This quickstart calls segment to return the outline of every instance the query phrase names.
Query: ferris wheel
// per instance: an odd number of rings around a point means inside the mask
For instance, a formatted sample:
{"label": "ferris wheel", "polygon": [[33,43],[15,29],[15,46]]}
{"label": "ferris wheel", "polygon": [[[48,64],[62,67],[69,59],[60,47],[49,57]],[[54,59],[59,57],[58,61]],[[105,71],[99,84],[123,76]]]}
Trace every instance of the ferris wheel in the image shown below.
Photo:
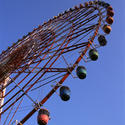
{"label": "ferris wheel", "polygon": [[[110,4],[103,1],[96,0],[94,1],[89,1],[69,9],[47,21],[40,25],[21,39],[20,39],[6,50],[0,54],[0,117],[2,125],[12,125],[13,123],[18,125],[22,125],[38,110],[38,116],[36,119],[39,125],[46,125],[50,118],[50,113],[45,107],[44,103],[56,92],[64,102],[70,100],[70,93],[71,91],[68,85],[62,85],[63,83],[68,77],[70,74],[74,78],[85,79],[87,74],[85,66],[78,64],[81,60],[86,63],[90,61],[96,61],[99,55],[97,50],[107,44],[106,35],[109,35],[111,31],[111,26],[113,22],[114,11]],[[23,113],[22,118],[17,117],[21,110],[25,110],[25,113]],[[39,95],[42,88],[42,95],[40,98]],[[60,89],[58,94],[57,89]]]}

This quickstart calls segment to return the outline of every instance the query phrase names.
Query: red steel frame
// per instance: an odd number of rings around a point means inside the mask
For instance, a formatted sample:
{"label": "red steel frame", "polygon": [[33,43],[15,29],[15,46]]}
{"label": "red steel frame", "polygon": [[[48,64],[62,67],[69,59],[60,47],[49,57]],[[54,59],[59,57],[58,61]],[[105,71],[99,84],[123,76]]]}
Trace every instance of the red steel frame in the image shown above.
{"label": "red steel frame", "polygon": [[[27,93],[28,93],[31,88],[44,76],[46,72],[66,72],[64,76],[61,79],[53,88],[40,102],[36,107],[25,116],[18,124],[18,125],[22,125],[23,124],[39,109],[38,106],[42,106],[53,94],[60,86],[68,77],[81,60],[86,53],[89,48],[93,42],[95,38],[98,33],[99,29],[101,25],[102,18],[102,14],[99,8],[95,8],[92,6],[89,7],[98,10],[98,14],[99,18],[98,23],[95,30],[94,35],[90,38],[92,39],[87,41],[89,42],[85,42],[80,44],[69,46],[68,45],[71,40],[79,36],[74,36],[73,38],[73,35],[82,32],[80,31],[74,32],[73,26],[75,25],[73,23],[69,33],[63,42],[61,43],[59,48],[54,54],[46,63],[29,81],[22,87],[22,89],[26,88],[33,79],[43,70],[43,72],[38,79],[36,79],[34,83],[30,85],[30,87],[24,91],[25,92],[21,95],[12,103],[5,109],[4,109],[0,115],[1,115],[5,112],[12,106]],[[80,55],[75,62],[72,67],[64,68],[52,68],[53,65],[58,59],[61,55],[63,53],[71,51],[75,49],[77,49],[83,47],[83,46],[87,46],[86,47],[82,53]],[[45,46],[43,46],[41,51],[40,52],[38,56],[40,60],[36,62],[39,62],[34,66],[32,70],[28,72],[28,74],[16,85],[8,92],[3,96],[5,97],[7,96],[29,76],[39,65],[46,57],[48,53],[43,53],[43,51],[47,48],[48,48],[48,52],[51,50],[54,45],[56,38],[54,38],[53,42],[50,44],[51,39],[47,42]],[[19,73],[12,79],[15,80],[19,77],[21,73],[25,72],[25,69],[28,67],[23,67],[22,66],[21,71],[13,71],[13,73]],[[15,94],[3,104],[0,108],[4,107],[7,103],[8,103],[22,91],[20,90]],[[90,18],[87,18],[88,22],[91,20],[92,20],[97,16],[94,16]],[[31,58],[31,61],[29,65],[33,63],[37,57],[35,58]],[[86,17],[90,14],[94,12],[94,10],[89,11],[91,12],[86,13]],[[90,27],[90,29],[89,28],[85,30],[83,33],[87,31],[88,31],[93,28],[94,27]],[[3,88],[5,88],[11,84],[12,82],[12,80],[11,80],[8,85]],[[80,22],[78,27],[76,28],[79,28],[83,22]],[[40,56],[41,54],[46,54],[41,58]],[[45,67],[50,63],[51,62],[50,66],[49,67]],[[51,63],[53,57],[57,56],[56,57]],[[34,30],[31,34],[35,32],[36,29],[34,29]],[[12,118],[13,118],[16,112],[15,112]],[[54,34],[54,33],[52,30],[51,32]],[[58,54],[59,50],[61,52]],[[32,38],[29,39],[32,41]],[[10,123],[12,120],[11,118]],[[41,27],[42,26],[38,27],[41,28]],[[60,28],[59,30],[61,30]],[[67,40],[67,44],[66,42]],[[70,47],[70,51],[69,49]],[[47,23],[46,24],[47,26]]]}
{"label": "red steel frame", "polygon": [[[70,72],[67,72],[65,76],[58,82],[60,83],[57,83],[57,84],[44,98],[39,104],[41,106],[51,97],[56,90],[60,87],[59,84],[61,85],[68,77],[70,74],[81,60],[86,52],[87,52],[88,49],[92,43],[94,39],[98,32],[99,28],[101,24],[101,16],[99,19],[98,27],[97,27],[95,32],[90,42],[87,46],[85,50],[83,52],[78,58],[75,63],[74,62],[72,69],[71,67]],[[21,125],[25,123],[38,109],[39,108],[35,108],[30,112],[22,119],[18,125]]]}

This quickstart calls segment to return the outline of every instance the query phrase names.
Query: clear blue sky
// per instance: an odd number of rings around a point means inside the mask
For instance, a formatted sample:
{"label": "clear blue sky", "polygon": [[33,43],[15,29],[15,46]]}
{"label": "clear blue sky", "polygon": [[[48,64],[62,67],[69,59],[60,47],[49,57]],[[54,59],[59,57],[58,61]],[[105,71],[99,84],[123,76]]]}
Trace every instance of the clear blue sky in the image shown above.
{"label": "clear blue sky", "polygon": [[[124,25],[125,19],[125,8],[124,10],[125,0],[104,0],[109,3],[113,6],[115,13],[114,20],[115,20],[113,25],[111,34],[107,38],[108,44],[105,48],[100,48],[99,53],[100,53],[99,60],[96,62],[89,63],[86,65],[88,74],[86,80],[72,79],[70,76],[64,83],[70,86],[72,92],[71,96],[71,100],[69,102],[65,102],[61,101],[59,97],[55,93],[53,96],[45,105],[51,113],[51,120],[49,121],[49,125],[110,125],[125,125],[125,64],[124,49],[125,43],[125,29],[124,31],[125,23]],[[28,32],[32,31],[32,29],[43,23],[45,21],[63,11],[69,8],[87,1],[79,0],[0,0],[0,51],[7,49],[7,47],[11,45]],[[25,125],[37,125],[36,118],[36,113]]]}

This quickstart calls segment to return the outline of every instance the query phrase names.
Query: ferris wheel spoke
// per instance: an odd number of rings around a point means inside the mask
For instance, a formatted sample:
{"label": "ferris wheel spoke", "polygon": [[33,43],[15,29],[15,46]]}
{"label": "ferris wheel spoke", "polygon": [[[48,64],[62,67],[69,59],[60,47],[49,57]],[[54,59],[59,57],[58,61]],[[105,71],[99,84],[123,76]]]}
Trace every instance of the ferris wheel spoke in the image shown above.
{"label": "ferris wheel spoke", "polygon": [[[83,35],[84,33],[89,32],[90,30],[93,30],[93,27],[97,26],[97,24],[94,25],[87,28],[82,29],[82,31],[86,30],[85,32],[80,33],[80,35],[74,37],[75,38],[81,35]],[[47,52],[41,53],[41,55],[45,54]],[[51,48],[52,51],[54,48]],[[76,33],[78,33],[81,32],[80,30],[79,32]],[[73,34],[69,35],[72,36]],[[72,41],[73,37],[71,38]],[[57,48],[59,45],[57,45]],[[51,51],[49,53],[52,53]],[[55,50],[55,51],[57,51]],[[75,33],[74,34],[75,34]],[[48,52],[47,53],[48,53]]]}
{"label": "ferris wheel spoke", "polygon": [[[2,114],[6,111],[14,104],[22,97],[26,94],[27,94],[27,92],[38,82],[36,81],[40,81],[38,80],[42,78],[41,77],[47,72],[44,71],[40,77],[26,90],[20,97],[18,97],[16,101],[15,101],[9,106],[4,110],[3,111],[1,114]],[[1,108],[7,104],[9,102],[18,94],[22,91],[20,89],[18,92],[9,99],[7,99],[9,100],[5,102],[0,108]],[[34,75],[35,76],[31,78],[25,85],[22,89],[24,89],[36,76],[42,71],[40,70],[39,72]],[[52,62],[53,63],[49,66],[51,67],[58,58],[59,56]],[[46,66],[53,57],[45,64],[44,69]],[[65,42],[65,40],[62,44],[62,47],[63,45]],[[67,42],[66,46],[68,44]],[[55,55],[57,52],[54,54]],[[60,47],[61,49],[61,46]],[[62,49],[62,51],[63,51],[63,50]],[[24,93],[25,93],[25,94],[24,95]]]}

